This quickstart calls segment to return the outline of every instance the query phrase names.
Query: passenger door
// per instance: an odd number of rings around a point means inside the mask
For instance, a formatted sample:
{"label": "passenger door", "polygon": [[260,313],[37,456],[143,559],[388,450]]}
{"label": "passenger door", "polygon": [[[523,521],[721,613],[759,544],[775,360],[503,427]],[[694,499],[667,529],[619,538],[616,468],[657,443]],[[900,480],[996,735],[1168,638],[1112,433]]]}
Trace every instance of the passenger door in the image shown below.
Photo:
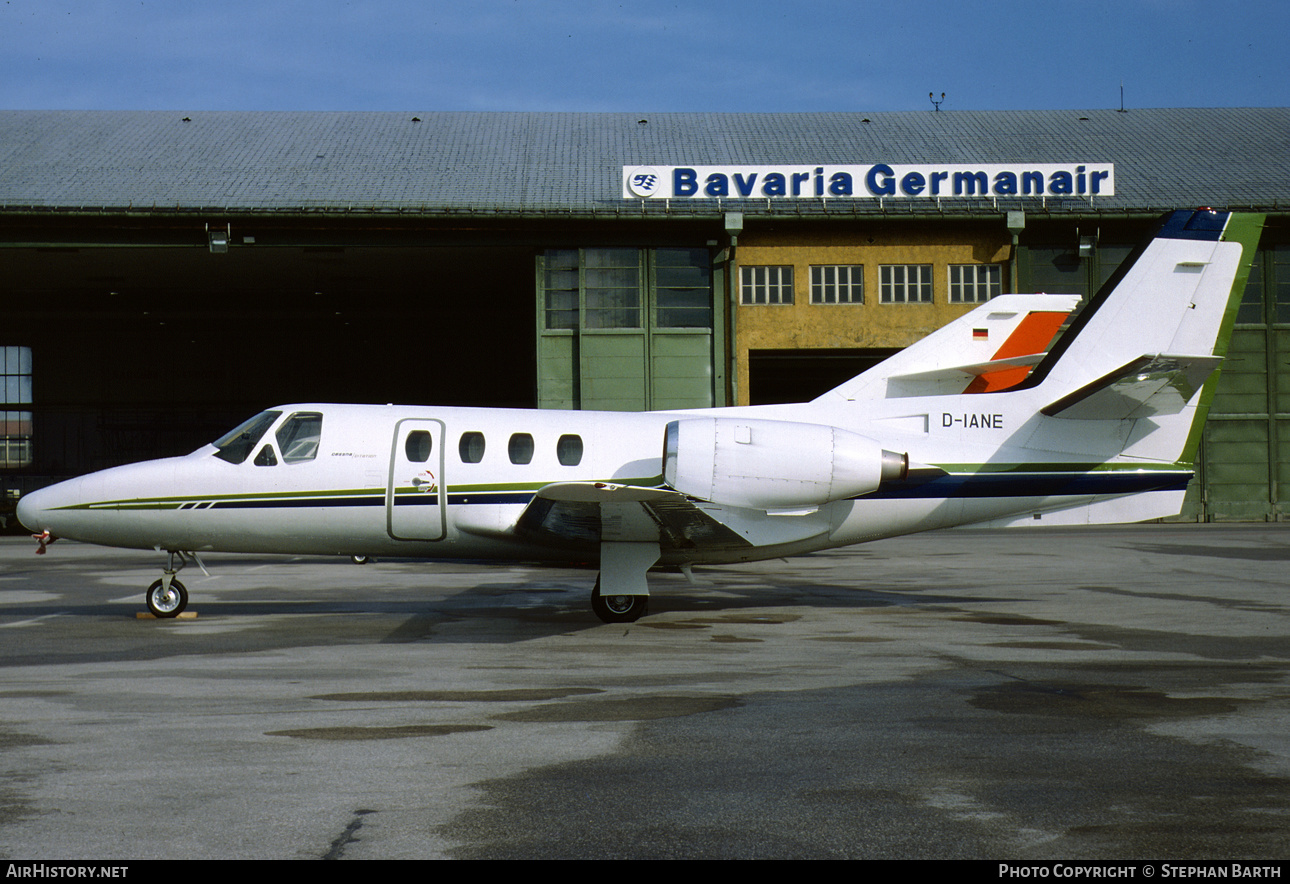
{"label": "passenger door", "polygon": [[393,539],[415,541],[435,541],[444,539],[446,535],[448,501],[444,471],[446,461],[443,444],[445,427],[442,421],[435,419],[410,418],[401,420],[396,424],[393,438],[386,497],[387,531]]}

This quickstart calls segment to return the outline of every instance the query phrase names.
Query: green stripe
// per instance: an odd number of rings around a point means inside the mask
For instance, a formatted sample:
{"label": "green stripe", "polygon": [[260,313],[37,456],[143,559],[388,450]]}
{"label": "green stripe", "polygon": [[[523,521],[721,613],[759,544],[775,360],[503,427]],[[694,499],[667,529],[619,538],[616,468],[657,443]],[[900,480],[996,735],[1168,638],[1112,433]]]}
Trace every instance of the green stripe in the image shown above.
{"label": "green stripe", "polygon": [[[62,510],[126,509],[135,510],[168,510],[192,503],[236,501],[284,501],[326,498],[385,496],[388,490],[384,485],[375,488],[202,495],[178,497],[121,499],[77,504],[58,508]],[[516,492],[534,493],[552,481],[536,482],[463,484],[448,486],[446,493],[453,494]],[[577,480],[582,481],[604,481],[616,484],[655,486],[661,484],[662,476],[656,477],[601,480]],[[421,489],[411,486],[402,486],[395,489],[396,494],[416,493]]]}
{"label": "green stripe", "polygon": [[[1232,213],[1221,241],[1240,243],[1242,254],[1215,345],[1214,355],[1225,357],[1229,348],[1235,322],[1255,256],[1266,215],[1257,213]],[[1201,441],[1203,430],[1221,375],[1221,364],[1203,387],[1192,424],[1179,461],[1190,467],[1194,465]]]}
{"label": "green stripe", "polygon": [[[78,504],[59,508],[63,510],[174,510],[185,504],[232,501],[279,501],[308,500],[324,498],[386,496],[385,486],[365,489],[358,489],[213,495],[166,498],[125,499]],[[1061,462],[1029,463],[956,463],[935,465],[954,475],[978,475],[1020,473],[1084,473],[1172,471],[1190,468],[1183,464],[1122,462],[1114,463],[1090,462]],[[533,483],[490,483],[450,486],[448,493],[455,495],[475,493],[535,492],[550,482]],[[654,487],[662,483],[661,476],[646,478],[606,480],[618,484]],[[395,494],[415,494],[419,489],[409,486],[396,489]]]}

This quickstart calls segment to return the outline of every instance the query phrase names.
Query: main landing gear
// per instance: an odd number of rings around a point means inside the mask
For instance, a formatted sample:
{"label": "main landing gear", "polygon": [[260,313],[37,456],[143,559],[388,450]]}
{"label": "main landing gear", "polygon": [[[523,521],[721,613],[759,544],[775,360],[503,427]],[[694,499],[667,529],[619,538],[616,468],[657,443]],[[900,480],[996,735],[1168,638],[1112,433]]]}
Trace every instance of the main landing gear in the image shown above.
{"label": "main landing gear", "polygon": [[195,554],[178,551],[169,551],[169,564],[163,573],[163,577],[150,585],[145,595],[146,604],[150,612],[159,619],[168,619],[177,617],[185,608],[188,602],[188,594],[184,585],[175,578],[176,573],[187,565],[189,559],[195,560],[204,572],[205,568]]}
{"label": "main landing gear", "polygon": [[[660,558],[659,544],[655,542],[628,542],[602,541],[600,551],[600,571],[591,595],[591,605],[595,614],[605,623],[621,623],[634,622],[647,613],[649,593],[646,577],[648,571]],[[608,591],[602,594],[602,580]]]}
{"label": "main landing gear", "polygon": [[595,614],[605,623],[615,623],[634,622],[648,613],[648,595],[602,595],[600,588],[600,579],[597,578],[591,597],[591,605]]}

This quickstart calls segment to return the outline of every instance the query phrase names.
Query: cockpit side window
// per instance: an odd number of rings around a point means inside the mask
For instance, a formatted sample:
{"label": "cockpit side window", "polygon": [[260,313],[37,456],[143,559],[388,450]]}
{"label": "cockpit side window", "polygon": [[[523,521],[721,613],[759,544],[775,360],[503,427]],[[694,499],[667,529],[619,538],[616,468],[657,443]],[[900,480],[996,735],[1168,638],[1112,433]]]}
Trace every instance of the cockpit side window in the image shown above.
{"label": "cockpit side window", "polygon": [[273,423],[281,415],[281,411],[265,411],[243,423],[213,443],[218,450],[214,455],[233,464],[240,464],[244,462],[259,441]]}
{"label": "cockpit side window", "polygon": [[291,415],[275,433],[283,461],[288,464],[310,461],[316,459],[321,433],[322,413],[300,412]]}

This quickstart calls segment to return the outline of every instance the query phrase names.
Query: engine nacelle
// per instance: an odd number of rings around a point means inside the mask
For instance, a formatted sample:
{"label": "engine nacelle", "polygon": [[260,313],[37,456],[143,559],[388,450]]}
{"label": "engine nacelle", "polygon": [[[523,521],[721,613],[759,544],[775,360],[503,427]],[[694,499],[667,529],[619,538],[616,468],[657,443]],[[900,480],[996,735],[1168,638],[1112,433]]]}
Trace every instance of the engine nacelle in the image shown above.
{"label": "engine nacelle", "polygon": [[908,475],[908,455],[886,451],[876,441],[836,427],[769,420],[726,417],[682,419],[667,424],[664,457],[664,481],[674,489],[695,498],[721,504],[767,510],[811,507],[873,492],[884,482]]}

